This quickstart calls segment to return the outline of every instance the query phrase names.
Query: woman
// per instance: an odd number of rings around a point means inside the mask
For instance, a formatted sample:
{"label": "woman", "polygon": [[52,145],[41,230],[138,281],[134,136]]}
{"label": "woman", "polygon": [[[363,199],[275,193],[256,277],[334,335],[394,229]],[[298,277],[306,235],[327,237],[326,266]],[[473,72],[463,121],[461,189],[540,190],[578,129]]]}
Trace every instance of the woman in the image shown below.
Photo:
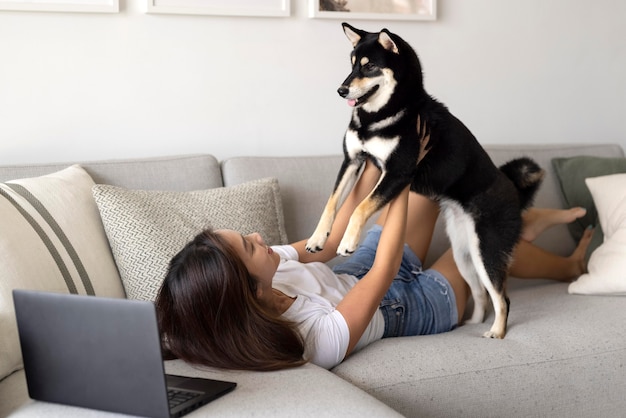
{"label": "woman", "polygon": [[[304,240],[288,246],[268,247],[257,233],[245,236],[231,230],[203,231],[173,259],[156,301],[157,313],[164,346],[167,353],[191,363],[230,369],[273,370],[297,366],[309,361],[326,368],[332,368],[353,352],[381,338],[446,332],[455,328],[461,321],[470,292],[448,251],[427,270],[423,270],[421,260],[425,259],[439,212],[435,203],[406,189],[383,210],[377,222],[353,256],[331,270],[324,262],[333,258],[354,208],[372,189],[380,174],[373,164],[368,164],[355,187],[339,211],[324,250],[317,253],[306,253]],[[515,251],[510,274],[519,277],[541,277],[568,281],[584,272],[584,253],[592,235],[590,230],[570,257],[561,257],[544,251],[529,242],[547,228],[557,223],[571,222],[585,213],[584,209],[575,208],[566,211],[532,209],[526,213],[522,238]]]}

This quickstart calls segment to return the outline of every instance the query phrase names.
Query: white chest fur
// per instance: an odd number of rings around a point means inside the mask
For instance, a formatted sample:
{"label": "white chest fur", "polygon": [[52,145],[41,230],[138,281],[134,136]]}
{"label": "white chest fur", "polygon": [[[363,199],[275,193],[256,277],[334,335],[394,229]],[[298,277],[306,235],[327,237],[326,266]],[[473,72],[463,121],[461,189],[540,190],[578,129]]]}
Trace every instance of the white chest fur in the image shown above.
{"label": "white chest fur", "polygon": [[391,153],[396,149],[400,138],[398,136],[390,138],[386,138],[378,136],[371,137],[365,141],[361,140],[358,136],[357,132],[352,130],[347,130],[345,137],[345,143],[348,154],[351,158],[355,158],[355,156],[362,152],[365,152],[382,161],[386,161]]}

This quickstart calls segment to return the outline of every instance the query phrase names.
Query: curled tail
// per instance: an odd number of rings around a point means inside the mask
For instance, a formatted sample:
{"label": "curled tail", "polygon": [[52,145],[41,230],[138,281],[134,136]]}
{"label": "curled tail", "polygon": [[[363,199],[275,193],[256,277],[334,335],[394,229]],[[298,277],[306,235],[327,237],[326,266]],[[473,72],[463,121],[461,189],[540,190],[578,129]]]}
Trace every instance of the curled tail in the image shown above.
{"label": "curled tail", "polygon": [[520,202],[521,210],[528,208],[532,203],[536,193],[542,182],[545,172],[534,160],[526,157],[522,157],[510,161],[501,166],[500,169],[513,183],[518,191]]}

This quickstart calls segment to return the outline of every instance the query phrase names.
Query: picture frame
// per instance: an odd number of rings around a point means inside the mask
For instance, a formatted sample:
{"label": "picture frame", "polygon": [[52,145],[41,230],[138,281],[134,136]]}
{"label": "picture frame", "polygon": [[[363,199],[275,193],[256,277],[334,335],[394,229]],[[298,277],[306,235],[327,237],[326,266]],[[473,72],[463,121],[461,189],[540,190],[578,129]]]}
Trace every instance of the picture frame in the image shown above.
{"label": "picture frame", "polygon": [[73,12],[96,13],[119,13],[119,0],[0,0],[0,10],[9,11],[34,11],[57,12]]}
{"label": "picture frame", "polygon": [[309,16],[312,18],[323,18],[351,20],[359,19],[372,20],[416,20],[431,21],[436,20],[437,13],[437,0],[380,0],[373,2],[370,0],[309,0]]}
{"label": "picture frame", "polygon": [[220,16],[255,16],[260,17],[285,17],[290,16],[290,0],[147,0],[148,4],[147,13],[178,14],[209,15]]}

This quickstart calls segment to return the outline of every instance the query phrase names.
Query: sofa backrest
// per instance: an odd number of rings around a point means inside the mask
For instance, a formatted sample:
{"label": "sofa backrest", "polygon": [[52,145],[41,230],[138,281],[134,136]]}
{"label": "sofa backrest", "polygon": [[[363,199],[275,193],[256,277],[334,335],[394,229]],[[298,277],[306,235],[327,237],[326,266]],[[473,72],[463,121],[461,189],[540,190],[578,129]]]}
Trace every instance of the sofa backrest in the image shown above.
{"label": "sofa backrest", "polygon": [[[256,179],[267,177],[278,177],[282,197],[287,235],[290,241],[307,238],[314,230],[324,205],[334,184],[342,159],[341,155],[282,157],[233,157],[220,162],[212,155],[193,155],[156,158],[103,161],[81,163],[97,183],[110,184],[134,189],[186,191],[233,185]],[[624,151],[618,144],[580,144],[520,145],[516,144],[496,145],[484,145],[497,166],[515,157],[527,156],[536,160],[546,171],[547,175],[535,201],[536,207],[563,207],[563,200],[551,162],[553,158],[586,155],[604,157],[624,157]],[[53,172],[68,166],[76,162],[64,163],[0,166],[0,181],[36,176]],[[550,250],[570,251],[575,245],[565,226],[555,228],[538,240],[538,244]],[[440,255],[449,245],[440,219],[438,224],[427,263]]]}
{"label": "sofa backrest", "polygon": [[265,177],[277,177],[279,184],[282,198],[286,232],[290,242],[306,238],[312,233],[316,226],[325,204],[332,190],[343,158],[339,155],[332,156],[298,157],[236,157],[228,159],[222,162],[222,174],[225,186],[230,186]]}
{"label": "sofa backrest", "polygon": [[[278,177],[283,203],[286,230],[290,241],[308,238],[315,228],[333,186],[343,158],[339,155],[318,157],[233,157],[222,162],[222,173],[225,187],[262,177]],[[586,155],[604,157],[624,157],[624,150],[617,144],[591,144],[581,145],[575,144],[527,145],[508,144],[504,145],[484,145],[496,165],[500,165],[516,157],[527,156],[533,158],[546,172],[546,176],[535,200],[535,207],[563,207],[562,195],[551,162],[553,158]],[[565,226],[559,226],[552,229],[537,240],[537,244],[549,250],[560,252],[564,254],[573,249],[575,244]],[[444,231],[443,223],[440,217],[436,228],[435,235],[426,262],[427,266],[450,246]]]}
{"label": "sofa backrest", "polygon": [[0,182],[49,174],[63,169],[73,164],[79,163],[90,175],[96,183],[113,185],[131,189],[190,191],[223,186],[219,163],[214,156],[206,154],[200,155],[187,155],[152,158],[75,162],[40,164],[28,164],[0,166]]}

